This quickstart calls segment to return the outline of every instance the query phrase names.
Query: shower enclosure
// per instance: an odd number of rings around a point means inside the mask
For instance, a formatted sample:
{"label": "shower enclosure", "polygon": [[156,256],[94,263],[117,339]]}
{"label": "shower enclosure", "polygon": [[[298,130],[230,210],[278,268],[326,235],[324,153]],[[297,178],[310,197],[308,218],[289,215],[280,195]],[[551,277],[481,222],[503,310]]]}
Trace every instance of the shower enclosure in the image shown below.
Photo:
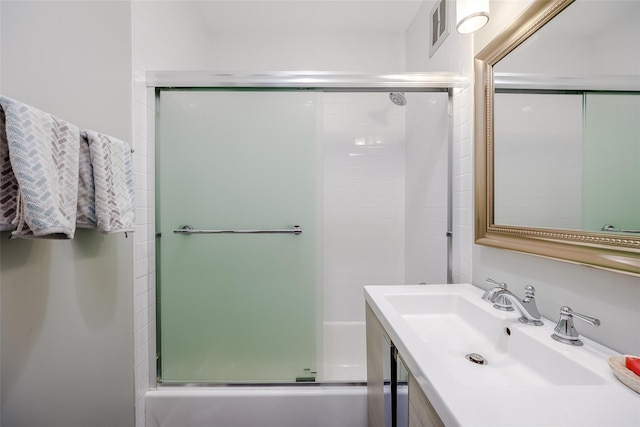
{"label": "shower enclosure", "polygon": [[158,381],[167,384],[201,383],[208,384],[362,383],[366,381],[363,285],[447,282],[449,122],[450,92],[447,87],[429,87],[423,83],[420,87],[367,88],[303,87],[258,87],[156,88],[156,180]]}

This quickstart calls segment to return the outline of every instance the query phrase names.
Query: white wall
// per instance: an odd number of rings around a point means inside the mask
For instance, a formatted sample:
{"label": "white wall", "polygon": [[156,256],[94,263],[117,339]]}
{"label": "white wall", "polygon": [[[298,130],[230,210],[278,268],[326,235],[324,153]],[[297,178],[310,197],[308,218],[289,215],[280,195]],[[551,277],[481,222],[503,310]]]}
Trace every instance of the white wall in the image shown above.
{"label": "white wall", "polygon": [[[473,245],[473,283],[485,289],[490,286],[484,282],[487,277],[506,282],[515,293],[521,294],[525,285],[534,285],[537,290],[538,306],[542,315],[553,320],[557,319],[560,306],[567,305],[578,312],[599,318],[603,323],[598,329],[577,321],[575,326],[581,334],[604,344],[622,353],[640,354],[640,336],[637,332],[637,326],[640,322],[640,312],[637,308],[640,301],[640,278],[626,275],[503,250]],[[479,52],[493,36],[503,28],[522,10],[520,2],[492,1],[491,6],[491,24],[478,32],[474,39],[475,43],[474,52]]]}
{"label": "white wall", "polygon": [[[595,68],[594,74],[617,74],[636,75],[640,74],[640,51],[637,47],[637,41],[640,40],[640,26],[637,25],[637,17],[639,13],[639,4],[635,3],[635,12],[629,13],[612,28],[608,28],[607,32],[594,39],[590,40],[592,48],[591,65]],[[623,55],[619,54],[620,50],[626,53]]]}
{"label": "white wall", "polygon": [[403,34],[320,34],[316,33],[306,34],[267,33],[265,34],[214,34],[209,43],[209,69],[221,70],[248,71],[262,70],[266,71],[319,70],[366,72],[369,73],[397,71],[397,65],[404,62]]}
{"label": "white wall", "polygon": [[[415,71],[430,72],[441,71],[458,72],[469,79],[469,84],[453,90],[452,109],[453,118],[452,153],[452,215],[453,219],[452,230],[452,245],[453,255],[452,259],[453,281],[457,283],[471,281],[471,253],[473,216],[472,193],[473,142],[471,137],[473,128],[473,88],[470,83],[472,79],[472,36],[458,34],[455,29],[454,14],[450,15],[450,34],[430,59],[429,56],[429,32],[431,27],[430,13],[436,1],[430,0],[424,2],[406,33],[406,71]],[[430,197],[437,197],[438,188],[430,185]],[[449,1],[449,11],[455,11],[455,2]],[[437,228],[440,219],[436,216],[432,225]],[[437,152],[442,148],[439,146],[430,148]],[[444,167],[441,162],[438,167]]]}
{"label": "white wall", "polygon": [[[78,230],[72,241],[51,241],[7,240],[7,233],[2,234],[0,259],[1,301],[1,356],[2,422],[4,426],[132,426],[134,422],[133,393],[132,278],[132,235],[103,236],[94,231]],[[0,5],[1,17],[1,55],[0,84],[3,94],[23,101],[78,125],[112,135],[125,140],[131,140],[131,63],[130,2],[42,2],[2,1]]]}
{"label": "white wall", "polygon": [[[134,1],[132,10],[133,22],[133,35],[134,41],[133,52],[134,70],[140,74],[147,70],[195,70],[206,69],[208,64],[208,32],[199,14],[195,2],[187,1],[176,2],[172,1]],[[141,80],[145,75],[137,76]]]}
{"label": "white wall", "polygon": [[468,53],[471,45],[472,36],[458,34],[455,28],[455,1],[451,0],[447,2],[449,13],[449,33],[435,53],[429,58],[429,49],[431,25],[431,11],[437,2],[433,0],[424,0],[421,6],[405,34],[406,52],[406,71],[436,72],[459,72],[466,73],[470,71],[471,59]]}

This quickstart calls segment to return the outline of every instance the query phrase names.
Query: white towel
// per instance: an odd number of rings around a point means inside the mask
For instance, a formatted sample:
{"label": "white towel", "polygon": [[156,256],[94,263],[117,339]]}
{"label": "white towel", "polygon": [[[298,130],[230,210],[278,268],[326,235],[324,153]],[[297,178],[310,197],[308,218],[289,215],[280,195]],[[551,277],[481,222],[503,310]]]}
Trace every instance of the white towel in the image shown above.
{"label": "white towel", "polygon": [[9,98],[0,96],[0,104],[5,114],[5,127],[10,160],[18,185],[17,210],[13,223],[16,228],[12,233],[12,237],[35,238],[74,238],[78,189],[79,131],[77,127],[40,110]]}
{"label": "white towel", "polygon": [[0,231],[15,230],[16,226],[12,223],[16,216],[18,189],[18,184],[11,166],[9,154],[9,150],[5,128],[5,117],[4,110],[0,107]]}
{"label": "white towel", "polygon": [[89,130],[84,130],[81,135],[87,139],[92,167],[95,192],[95,217],[97,230],[105,234],[135,230],[135,195],[133,165],[130,146],[124,141]]}

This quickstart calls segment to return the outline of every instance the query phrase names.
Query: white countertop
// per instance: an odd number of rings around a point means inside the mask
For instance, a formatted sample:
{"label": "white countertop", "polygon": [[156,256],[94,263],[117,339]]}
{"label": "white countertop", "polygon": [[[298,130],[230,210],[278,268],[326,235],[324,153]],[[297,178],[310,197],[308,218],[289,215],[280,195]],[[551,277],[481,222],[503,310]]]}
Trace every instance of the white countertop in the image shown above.
{"label": "white countertop", "polygon": [[[609,368],[608,361],[609,356],[620,356],[616,352],[583,337],[584,346],[577,347],[556,342],[550,337],[557,322],[543,318],[544,326],[533,326],[520,323],[518,312],[503,312],[496,310],[488,303],[481,300],[482,290],[470,284],[453,285],[365,286],[365,298],[387,332],[407,365],[446,426],[605,426],[609,427],[640,426],[640,396],[617,380]],[[582,365],[598,377],[598,384],[580,385],[559,385],[547,384],[535,385],[464,384],[447,368],[425,340],[412,329],[389,301],[389,295],[423,295],[430,294],[454,293],[465,297],[476,307],[498,317],[515,334],[525,334],[540,343]]]}

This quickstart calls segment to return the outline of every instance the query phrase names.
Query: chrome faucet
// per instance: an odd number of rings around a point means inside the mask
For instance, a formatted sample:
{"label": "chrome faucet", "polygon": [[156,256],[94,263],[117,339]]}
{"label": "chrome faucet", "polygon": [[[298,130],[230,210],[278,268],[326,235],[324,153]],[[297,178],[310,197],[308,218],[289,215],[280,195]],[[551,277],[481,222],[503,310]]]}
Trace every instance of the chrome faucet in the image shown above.
{"label": "chrome faucet", "polygon": [[504,289],[507,289],[507,284],[504,282],[499,282],[493,279],[487,277],[486,282],[496,285],[496,286],[486,291],[485,292],[482,297],[482,300],[493,302],[492,300],[493,300],[495,293]]}
{"label": "chrome faucet", "polygon": [[529,285],[525,287],[525,297],[521,300],[508,290],[506,288],[497,290],[488,297],[488,301],[492,302],[494,308],[505,311],[513,311],[513,305],[517,308],[521,315],[521,316],[518,320],[523,323],[538,326],[543,325],[543,323],[535,302],[535,288]]}
{"label": "chrome faucet", "polygon": [[554,329],[555,333],[550,336],[555,340],[567,344],[577,346],[582,346],[583,342],[579,339],[579,335],[573,323],[573,317],[580,319],[596,327],[600,325],[600,320],[572,311],[568,306],[562,306],[560,312],[560,317],[558,323]]}
{"label": "chrome faucet", "polygon": [[504,311],[514,311],[510,301],[503,296],[497,297],[497,293],[508,288],[506,282],[499,282],[491,278],[487,278],[486,282],[496,285],[494,288],[488,290],[483,294],[482,299],[490,303],[492,303],[495,308]]}

